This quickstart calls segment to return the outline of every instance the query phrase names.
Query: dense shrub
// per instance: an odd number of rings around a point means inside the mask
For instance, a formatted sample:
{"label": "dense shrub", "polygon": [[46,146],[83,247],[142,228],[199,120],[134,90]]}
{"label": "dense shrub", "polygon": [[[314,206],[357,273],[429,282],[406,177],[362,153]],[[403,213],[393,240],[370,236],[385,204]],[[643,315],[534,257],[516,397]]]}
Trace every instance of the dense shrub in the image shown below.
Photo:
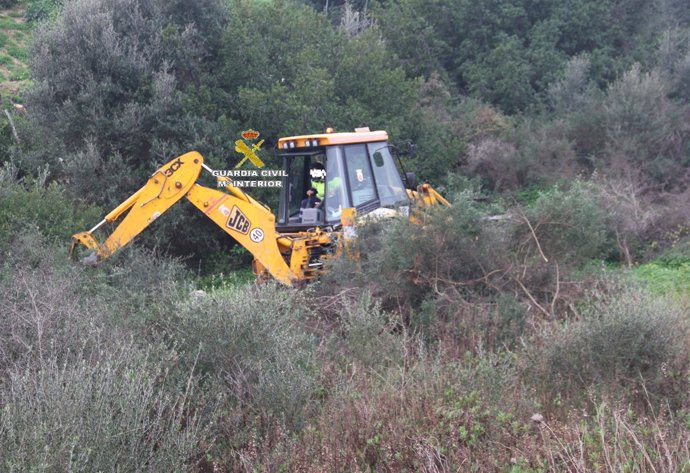
{"label": "dense shrub", "polygon": [[551,394],[576,401],[591,386],[612,396],[637,401],[643,408],[646,402],[643,398],[646,391],[656,401],[661,397],[673,403],[682,402],[687,392],[688,361],[687,357],[688,337],[688,322],[682,308],[670,301],[634,288],[620,288],[610,295],[597,300],[582,313],[582,319],[544,336],[541,348],[532,351],[535,372],[530,372],[542,383],[540,387]]}
{"label": "dense shrub", "polygon": [[177,471],[192,467],[208,445],[206,419],[202,419],[202,410],[192,410],[200,407],[200,392],[195,392],[196,382],[190,371],[188,378],[180,383],[170,379],[169,366],[176,353],[144,353],[130,341],[104,347],[102,351],[89,353],[67,364],[52,356],[47,356],[30,369],[11,369],[4,373],[0,382],[0,401],[4,406],[0,414],[0,463],[5,471],[114,471],[123,469],[129,471]]}
{"label": "dense shrub", "polygon": [[73,202],[65,193],[63,188],[55,183],[45,185],[46,174],[44,173],[34,180],[27,178],[21,180],[17,179],[17,170],[12,164],[6,163],[0,170],[0,249],[7,249],[10,242],[15,235],[25,232],[35,226],[48,241],[62,243],[67,247],[71,235],[88,228],[98,221],[100,212],[97,207]]}
{"label": "dense shrub", "polygon": [[471,175],[479,176],[487,188],[501,191],[518,188],[527,182],[527,162],[518,159],[517,151],[514,145],[494,137],[486,137],[468,146],[466,159],[463,170]]}
{"label": "dense shrub", "polygon": [[52,357],[64,361],[72,351],[83,349],[85,343],[91,347],[101,341],[102,319],[92,320],[92,324],[84,325],[83,320],[93,315],[80,304],[79,290],[81,279],[78,270],[56,264],[51,254],[54,249],[48,247],[36,232],[27,232],[12,241],[12,251],[8,253],[0,271],[0,298],[3,302],[3,316],[0,320],[0,371],[15,366],[25,367],[38,365],[43,357]]}
{"label": "dense shrub", "polygon": [[[354,252],[360,259],[334,260],[334,268],[326,277],[328,282],[322,288],[327,292],[353,286],[369,287],[384,300],[384,308],[395,308],[404,312],[420,307],[423,301],[434,304],[437,310],[441,306],[464,308],[466,302],[500,298],[502,292],[509,291],[546,315],[554,310],[559,298],[567,298],[570,303],[579,286],[560,287],[560,281],[566,279],[569,272],[594,259],[616,257],[610,213],[602,205],[600,197],[592,186],[578,180],[563,189],[556,187],[544,192],[538,192],[536,198],[526,206],[514,205],[506,207],[499,201],[488,203],[472,184],[450,197],[453,207],[428,209],[418,215],[422,221],[390,220],[360,226]],[[551,308],[544,308],[542,302],[548,302]]]}
{"label": "dense shrub", "polygon": [[[141,178],[149,176],[157,161],[160,165],[183,151],[187,151],[211,132],[213,125],[204,118],[202,111],[193,107],[194,88],[211,65],[213,51],[222,35],[225,7],[217,0],[195,2],[192,8],[185,2],[148,2],[136,0],[79,0],[66,3],[54,21],[41,23],[36,30],[31,60],[33,85],[28,94],[28,106],[39,144],[23,161],[27,168],[48,162],[67,179],[73,192],[97,202],[113,205],[134,190],[129,179],[112,179],[113,171]],[[114,202],[107,193],[92,192],[94,182],[99,182],[120,196]],[[83,152],[88,152],[87,175],[73,161],[81,162]],[[64,158],[64,169],[58,162],[58,158]]]}
{"label": "dense shrub", "polygon": [[260,287],[252,285],[199,295],[179,304],[173,316],[162,322],[191,359],[198,352],[199,370],[221,380],[236,403],[251,412],[272,417],[294,427],[302,423],[304,411],[316,387],[315,340],[305,329],[306,305],[303,295],[271,284]]}
{"label": "dense shrub", "polygon": [[159,341],[162,335],[157,331],[160,315],[170,312],[181,293],[180,284],[184,277],[181,265],[177,262],[141,251],[132,250],[123,252],[114,260],[95,268],[81,266],[68,260],[65,245],[58,246],[48,243],[36,230],[26,230],[11,241],[11,248],[0,265],[0,297],[3,301],[3,316],[0,320],[0,369],[12,366],[31,366],[37,364],[43,356],[51,356],[62,362],[68,362],[78,353],[94,349],[135,333],[142,344]]}
{"label": "dense shrub", "polygon": [[47,20],[57,15],[63,4],[63,0],[28,0],[26,4],[26,10],[25,15],[28,21],[33,22],[37,22]]}
{"label": "dense shrub", "polygon": [[556,1],[544,1],[537,4],[525,1],[464,1],[442,0],[431,5],[421,0],[400,0],[375,6],[374,15],[394,51],[410,74],[427,76],[435,70],[441,70],[461,92],[473,94],[509,113],[528,110],[540,101],[544,93],[558,78],[570,58],[583,54],[590,56],[591,74],[598,85],[604,85],[629,65],[632,57],[650,59],[653,53],[651,32],[658,32],[668,25],[687,24],[688,20],[680,2],[670,2],[661,10],[648,5],[606,1],[578,0],[566,5]]}
{"label": "dense shrub", "polygon": [[400,321],[395,319],[395,315],[381,310],[380,302],[372,299],[371,294],[365,291],[354,300],[349,300],[342,295],[336,305],[336,311],[338,315],[339,330],[335,331],[331,341],[334,351],[332,355],[342,362],[351,363],[369,369],[379,370],[389,366],[401,364],[405,352],[406,344],[411,343],[401,331]]}
{"label": "dense shrub", "polygon": [[[687,113],[687,100],[680,100],[673,88],[681,79],[682,62],[680,58],[669,58],[670,64],[647,67],[636,64],[629,66],[603,89],[595,84],[591,55],[579,55],[569,61],[560,79],[549,86],[544,107],[537,113],[531,113],[517,121],[507,130],[473,139],[467,149],[465,172],[481,176],[490,187],[501,190],[515,189],[529,185],[550,185],[561,179],[573,179],[579,174],[589,175],[595,170],[609,178],[637,179],[644,188],[651,187],[668,191],[677,191],[686,189],[687,151],[690,134],[683,118]],[[672,46],[663,44],[656,54],[664,58]],[[677,54],[684,56],[687,47]]]}
{"label": "dense shrub", "polygon": [[[358,239],[361,254],[365,256],[364,271],[380,272],[380,276],[371,278],[393,294],[405,294],[405,286],[395,290],[392,286],[402,279],[417,285],[431,286],[443,281],[459,281],[480,278],[488,271],[497,268],[509,254],[496,252],[495,248],[508,244],[511,228],[510,222],[493,222],[487,219],[490,215],[500,213],[503,209],[500,204],[486,204],[475,182],[461,182],[461,190],[449,197],[452,207],[420,210],[417,221],[402,219],[397,221],[385,220],[370,228],[363,227],[363,236]],[[383,239],[369,238],[367,232],[379,233]]]}
{"label": "dense shrub", "polygon": [[685,157],[686,149],[689,138],[687,127],[682,122],[686,107],[669,99],[669,85],[657,70],[646,72],[642,71],[640,66],[636,65],[628,71],[608,89],[604,105],[604,116],[609,149],[608,153],[609,165],[619,172],[638,168],[655,181],[671,186],[678,184],[677,177],[682,175],[687,165]]}
{"label": "dense shrub", "polygon": [[580,180],[576,180],[565,189],[554,187],[547,191],[540,193],[536,201],[525,210],[525,218],[529,220],[531,228],[527,228],[527,220],[522,228],[525,240],[529,241],[530,233],[534,233],[536,240],[532,239],[532,244],[540,247],[531,249],[541,251],[547,259],[575,265],[579,265],[591,259],[603,259],[611,255],[611,251],[615,249],[612,232],[612,217],[603,204],[603,200],[596,187]]}
{"label": "dense shrub", "polygon": [[33,227],[27,227],[13,237],[0,265],[0,298],[3,302],[0,324],[0,405],[0,463],[6,471],[54,471],[70,469],[77,471],[106,471],[118,469],[168,471],[192,466],[211,444],[208,428],[214,407],[196,387],[198,383],[193,365],[179,365],[180,353],[157,343],[161,336],[148,330],[154,325],[148,317],[169,312],[177,295],[173,287],[178,264],[137,252],[124,252],[114,263],[94,268],[85,268],[68,262],[65,244],[57,246]]}
{"label": "dense shrub", "polygon": [[374,372],[354,368],[349,371],[339,391],[325,398],[323,408],[312,421],[310,427],[300,432],[300,441],[293,443],[285,436],[274,435],[271,441],[279,441],[270,454],[249,444],[240,450],[242,458],[254,469],[271,469],[271,465],[281,465],[289,470],[382,471],[440,471],[462,464],[478,471],[495,471],[509,462],[511,447],[518,437],[528,443],[532,435],[526,422],[532,405],[529,400],[516,398],[514,389],[517,373],[505,357],[488,356],[481,361],[467,359],[463,362],[435,353],[429,356],[412,355],[405,357],[405,364]]}

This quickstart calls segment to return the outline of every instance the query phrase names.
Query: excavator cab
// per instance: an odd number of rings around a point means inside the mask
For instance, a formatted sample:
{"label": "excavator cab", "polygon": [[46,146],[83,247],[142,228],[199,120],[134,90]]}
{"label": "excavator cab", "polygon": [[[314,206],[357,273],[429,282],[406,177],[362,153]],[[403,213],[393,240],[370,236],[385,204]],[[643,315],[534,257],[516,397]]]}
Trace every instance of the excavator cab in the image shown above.
{"label": "excavator cab", "polygon": [[[298,231],[319,226],[339,227],[343,209],[356,207],[358,216],[383,207],[393,208],[409,204],[408,195],[387,143],[388,136],[385,131],[371,131],[367,128],[361,128],[352,133],[328,133],[280,138],[278,145],[283,163],[283,176],[282,192],[275,227],[282,232]],[[316,189],[318,199],[307,199],[308,189]]]}

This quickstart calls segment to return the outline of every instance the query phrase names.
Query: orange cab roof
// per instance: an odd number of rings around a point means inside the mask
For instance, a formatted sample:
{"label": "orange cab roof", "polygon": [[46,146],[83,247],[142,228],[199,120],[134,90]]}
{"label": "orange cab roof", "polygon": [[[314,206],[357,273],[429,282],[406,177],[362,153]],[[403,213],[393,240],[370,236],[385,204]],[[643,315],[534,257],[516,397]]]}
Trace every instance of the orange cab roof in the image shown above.
{"label": "orange cab roof", "polygon": [[[354,132],[332,133],[325,133],[285,137],[279,139],[278,146],[279,150],[287,149],[309,147],[315,146],[314,141],[319,146],[324,146],[342,144],[360,143],[369,142],[386,141],[388,136],[386,131],[356,131]],[[291,141],[294,145],[290,146]]]}

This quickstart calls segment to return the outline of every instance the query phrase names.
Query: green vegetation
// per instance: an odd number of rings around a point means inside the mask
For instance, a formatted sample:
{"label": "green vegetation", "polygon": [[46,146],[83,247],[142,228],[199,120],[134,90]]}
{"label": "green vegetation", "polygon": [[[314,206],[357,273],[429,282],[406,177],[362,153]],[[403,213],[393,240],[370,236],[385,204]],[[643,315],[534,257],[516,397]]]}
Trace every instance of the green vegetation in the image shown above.
{"label": "green vegetation", "polygon": [[[339,1],[255,0],[0,0],[0,76],[4,111],[0,120],[0,471],[475,471],[479,472],[606,471],[690,472],[690,298],[690,236],[686,194],[690,179],[690,13],[685,2],[450,0]],[[417,149],[402,158],[404,166],[440,190],[454,205],[424,214],[421,225],[397,218],[361,226],[351,249],[359,259],[333,258],[320,281],[300,290],[253,282],[250,256],[189,205],[176,206],[132,244],[98,267],[71,264],[66,256],[71,234],[91,227],[139,186],[159,164],[188,149],[200,150],[213,168],[225,168],[240,130],[259,129],[269,151],[281,135],[322,130],[329,125],[343,132],[362,125],[387,130],[398,150]],[[265,192],[257,196],[273,204],[276,195]]]}
{"label": "green vegetation", "polygon": [[[65,236],[74,233],[99,217],[102,211],[92,206],[80,205],[70,200],[56,183],[45,185],[45,172],[35,180],[25,179],[17,182],[16,177],[17,170],[10,165],[6,165],[0,172],[0,249],[9,250],[12,239],[26,228],[35,228],[39,230],[44,238],[53,243],[60,243]],[[47,202],[51,205],[43,205]]]}
{"label": "green vegetation", "polygon": [[25,66],[17,66],[16,64],[9,67],[9,74],[10,72],[9,79],[12,81],[22,81],[26,80],[30,77],[29,72]]}
{"label": "green vegetation", "polygon": [[651,260],[636,266],[633,270],[634,277],[646,286],[651,291],[657,294],[669,294],[681,298],[686,298],[690,292],[690,249],[687,237],[687,226],[683,224],[674,229],[668,236],[671,241],[670,246]]}
{"label": "green vegetation", "polygon": [[[657,403],[660,398],[665,402],[682,406],[686,401],[683,392],[687,381],[682,378],[688,361],[685,349],[688,325],[684,310],[678,305],[636,289],[612,287],[619,293],[612,297],[603,297],[582,313],[583,319],[546,336],[552,339],[532,355],[543,389],[558,395],[560,400],[576,393],[583,393],[592,386],[597,386],[609,396],[619,397],[630,396],[629,403]],[[645,392],[644,397],[636,396],[637,392]]]}
{"label": "green vegetation", "polygon": [[25,14],[26,18],[29,22],[36,23],[54,18],[56,17],[63,5],[63,0],[27,0]]}
{"label": "green vegetation", "polygon": [[21,5],[17,5],[18,2],[10,1],[0,5],[0,18],[0,73],[11,81],[10,83],[3,83],[0,89],[3,95],[8,92],[14,95],[26,87],[29,76],[29,69],[28,38],[27,33],[30,29],[29,25],[24,21]]}

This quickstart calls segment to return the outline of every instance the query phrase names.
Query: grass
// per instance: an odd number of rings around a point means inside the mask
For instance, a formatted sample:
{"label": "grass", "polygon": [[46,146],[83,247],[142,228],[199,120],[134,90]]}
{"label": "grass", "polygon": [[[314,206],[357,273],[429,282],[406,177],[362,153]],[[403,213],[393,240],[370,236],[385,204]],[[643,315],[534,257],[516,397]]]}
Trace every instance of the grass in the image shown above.
{"label": "grass", "polygon": [[690,295],[690,243],[681,241],[676,243],[653,260],[638,266],[634,269],[633,274],[636,279],[644,283],[654,293],[663,295],[668,294],[678,297],[685,297]]}
{"label": "grass", "polygon": [[21,82],[29,80],[30,74],[28,68],[14,65],[16,66],[10,68],[9,72],[11,73],[9,77],[10,81],[17,82]]}
{"label": "grass", "polygon": [[203,277],[198,280],[198,286],[200,290],[216,293],[232,293],[239,288],[251,282],[255,281],[256,277],[250,268],[245,268],[232,271],[226,274],[221,273]]}
{"label": "grass", "polygon": [[24,62],[29,60],[27,49],[14,44],[7,46],[7,52],[10,56]]}
{"label": "grass", "polygon": [[651,262],[638,266],[634,271],[635,278],[645,283],[650,290],[658,294],[671,294],[681,296],[690,294],[690,262],[684,263],[674,267],[670,267],[658,262]]}
{"label": "grass", "polygon": [[24,19],[24,3],[20,3],[13,8],[0,10],[0,74],[2,78],[0,82],[0,93],[8,93],[12,95],[16,95],[27,86],[30,75],[28,64],[29,57],[28,53],[31,27]]}
{"label": "grass", "polygon": [[7,13],[3,13],[0,17],[0,29],[5,30],[27,31],[31,28],[27,23],[25,23],[21,17],[14,17]]}

